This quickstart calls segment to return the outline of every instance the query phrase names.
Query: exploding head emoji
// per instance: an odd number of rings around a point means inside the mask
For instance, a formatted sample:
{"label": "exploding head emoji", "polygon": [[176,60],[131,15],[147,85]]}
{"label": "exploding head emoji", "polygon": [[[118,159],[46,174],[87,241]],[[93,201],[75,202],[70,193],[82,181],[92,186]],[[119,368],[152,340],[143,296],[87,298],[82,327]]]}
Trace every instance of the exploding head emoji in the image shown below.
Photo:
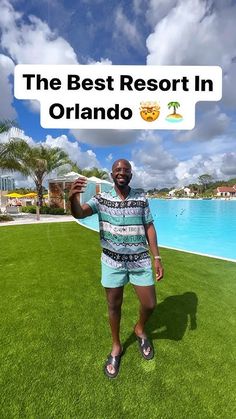
{"label": "exploding head emoji", "polygon": [[160,114],[160,107],[158,103],[156,102],[141,102],[140,105],[140,114],[143,119],[148,122],[152,122],[158,118]]}

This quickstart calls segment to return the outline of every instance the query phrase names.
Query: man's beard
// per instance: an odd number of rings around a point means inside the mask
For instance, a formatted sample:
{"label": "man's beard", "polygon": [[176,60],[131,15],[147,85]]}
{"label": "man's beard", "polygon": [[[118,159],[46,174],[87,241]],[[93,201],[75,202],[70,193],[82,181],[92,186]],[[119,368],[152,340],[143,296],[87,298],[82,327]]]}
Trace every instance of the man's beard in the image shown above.
{"label": "man's beard", "polygon": [[125,182],[123,183],[119,183],[119,180],[115,179],[114,178],[114,182],[116,186],[120,189],[124,189],[129,185],[130,179],[125,179]]}

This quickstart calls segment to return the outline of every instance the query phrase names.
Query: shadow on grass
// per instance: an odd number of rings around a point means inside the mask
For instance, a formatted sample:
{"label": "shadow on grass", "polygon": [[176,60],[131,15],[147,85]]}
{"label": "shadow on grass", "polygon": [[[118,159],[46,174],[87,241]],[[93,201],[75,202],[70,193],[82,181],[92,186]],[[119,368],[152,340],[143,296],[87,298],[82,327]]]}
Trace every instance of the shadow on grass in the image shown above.
{"label": "shadow on grass", "polygon": [[[155,339],[168,339],[178,341],[182,339],[187,329],[188,325],[190,330],[195,330],[197,327],[197,323],[196,319],[198,299],[196,294],[193,292],[185,292],[185,294],[169,296],[162,302],[158,304],[150,319],[147,324],[146,329],[147,334],[151,341]],[[137,340],[133,332],[128,338],[124,344],[124,351]]]}

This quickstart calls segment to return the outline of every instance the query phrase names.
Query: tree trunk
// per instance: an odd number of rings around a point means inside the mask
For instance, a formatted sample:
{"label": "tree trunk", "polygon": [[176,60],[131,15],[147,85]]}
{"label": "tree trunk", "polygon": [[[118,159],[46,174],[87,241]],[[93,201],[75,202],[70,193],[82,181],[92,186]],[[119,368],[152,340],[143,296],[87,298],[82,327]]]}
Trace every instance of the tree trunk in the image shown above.
{"label": "tree trunk", "polygon": [[42,182],[36,182],[37,197],[36,212],[36,220],[39,221],[40,219],[40,207],[42,207],[43,203],[43,193]]}
{"label": "tree trunk", "polygon": [[42,184],[41,182],[37,182],[36,184],[36,188],[38,197],[38,205],[40,208],[43,204],[43,189]]}

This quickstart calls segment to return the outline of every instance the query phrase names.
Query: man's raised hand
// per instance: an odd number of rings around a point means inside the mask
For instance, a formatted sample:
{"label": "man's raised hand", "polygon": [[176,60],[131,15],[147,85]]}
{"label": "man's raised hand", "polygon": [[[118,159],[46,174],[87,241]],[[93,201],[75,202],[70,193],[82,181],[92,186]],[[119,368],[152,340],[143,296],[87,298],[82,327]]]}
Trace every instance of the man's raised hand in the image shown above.
{"label": "man's raised hand", "polygon": [[75,195],[79,193],[83,193],[85,190],[87,183],[87,179],[85,177],[81,177],[77,179],[73,182],[73,183],[70,190],[69,195],[69,200],[71,201],[74,197]]}

